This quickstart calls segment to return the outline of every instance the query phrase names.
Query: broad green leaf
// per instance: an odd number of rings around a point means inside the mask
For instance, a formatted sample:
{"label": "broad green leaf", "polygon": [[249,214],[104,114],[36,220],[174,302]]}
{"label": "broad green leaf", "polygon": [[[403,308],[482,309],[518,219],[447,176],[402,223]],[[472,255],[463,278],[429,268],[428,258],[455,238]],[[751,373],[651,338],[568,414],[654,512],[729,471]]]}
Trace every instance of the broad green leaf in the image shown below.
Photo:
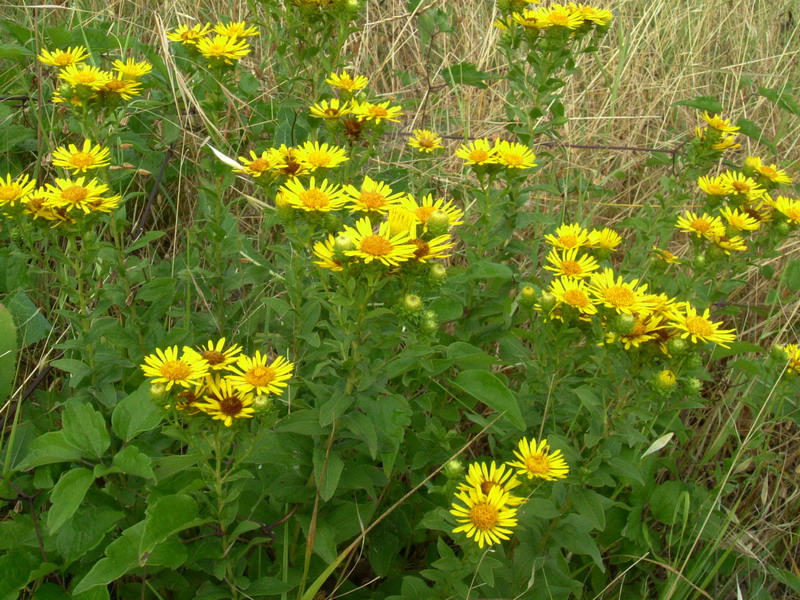
{"label": "broad green leaf", "polygon": [[723,111],[723,106],[716,97],[706,96],[698,96],[694,98],[675,102],[674,105],[685,106],[708,112],[714,114],[721,114]]}
{"label": "broad green leaf", "polygon": [[25,347],[38,342],[50,335],[53,328],[24,291],[21,290],[4,299],[4,303],[13,317],[19,333],[19,347]]}
{"label": "broad green leaf", "polygon": [[77,387],[82,380],[91,374],[91,368],[87,364],[77,360],[64,358],[55,360],[50,363],[53,367],[70,374],[69,385],[73,388]]}
{"label": "broad green leaf", "polygon": [[333,396],[326,401],[322,403],[319,409],[319,425],[326,427],[341,416],[354,403],[354,397],[338,394]]}
{"label": "broad green leaf", "polygon": [[595,529],[599,531],[604,531],[606,522],[605,517],[605,508],[606,504],[611,504],[611,501],[590,489],[583,487],[576,487],[570,490],[570,495],[575,505],[577,512]]}
{"label": "broad green leaf", "polygon": [[122,400],[116,405],[112,414],[112,427],[116,435],[124,441],[128,441],[140,433],[154,429],[162,422],[162,416],[159,410],[150,399],[150,383],[145,381],[137,390]]}
{"label": "broad green leaf", "polygon": [[197,517],[199,510],[197,503],[192,497],[186,494],[177,494],[158,498],[146,510],[146,515],[143,532],[139,546],[139,555],[152,551],[155,545],[163,541],[168,537],[187,528],[196,526],[206,521]]}
{"label": "broad green leaf", "polygon": [[11,313],[0,303],[0,403],[9,397],[13,390],[16,370],[17,338],[16,328]]}
{"label": "broad green leaf", "polygon": [[81,450],[66,439],[63,431],[47,432],[30,442],[27,454],[15,469],[22,470],[43,465],[61,462],[72,462],[81,459]]}
{"label": "broad green leaf", "polygon": [[564,548],[570,552],[577,554],[590,556],[600,570],[605,572],[605,568],[598,548],[594,540],[588,533],[589,528],[587,523],[577,515],[567,515],[552,532],[552,538],[559,546]]}
{"label": "broad green leaf", "polygon": [[782,281],[791,291],[798,292],[800,291],[800,259],[791,259],[784,268],[782,275]]}
{"label": "broad green leaf", "polygon": [[17,592],[29,583],[31,574],[42,562],[41,556],[36,549],[32,548],[17,547],[0,557],[0,600],[14,600],[20,597]]}
{"label": "broad green leaf", "polygon": [[144,522],[139,522],[123,531],[121,536],[110,543],[105,550],[105,557],[96,562],[90,570],[77,584],[73,590],[74,595],[80,594],[97,586],[104,586],[121,577],[130,570],[139,565],[139,556],[138,549],[144,526]]}
{"label": "broad green leaf", "polygon": [[266,576],[255,580],[246,589],[246,594],[250,597],[276,597],[297,587],[296,584],[285,582],[275,577]]}
{"label": "broad green leaf", "polygon": [[717,360],[738,354],[749,353],[763,354],[765,352],[764,348],[754,343],[737,341],[736,342],[732,342],[728,348],[723,347],[718,345],[714,347],[712,354],[712,360]]}
{"label": "broad green leaf", "polygon": [[52,506],[48,512],[47,525],[51,534],[56,533],[66,521],[73,516],[83,500],[94,479],[92,472],[84,468],[77,468],[64,473],[51,491],[51,500]]}
{"label": "broad green leaf", "polygon": [[83,455],[100,458],[110,445],[110,438],[103,415],[87,403],[71,397],[67,402],[62,415],[64,438],[73,445],[81,449]]}
{"label": "broad green leaf", "polygon": [[[324,451],[320,450],[314,457],[314,464],[316,477],[319,486],[321,498],[326,501],[330,499],[334,494],[338,486],[344,465],[343,461],[335,451],[330,451],[326,465]],[[322,475],[321,482],[319,476]],[[324,467],[324,474],[322,472]]]}
{"label": "broad green leaf", "polygon": [[442,70],[442,76],[447,84],[452,87],[458,84],[462,84],[484,89],[487,87],[485,81],[494,79],[489,73],[479,70],[473,63],[467,62],[463,62],[447,67]]}
{"label": "broad green leaf", "polygon": [[522,432],[526,427],[517,399],[508,389],[498,377],[488,371],[476,370],[462,371],[452,382],[452,384],[499,413],[505,413],[505,418]]}
{"label": "broad green leaf", "polygon": [[67,561],[74,561],[95,548],[103,539],[106,534],[125,516],[123,512],[102,507],[93,506],[79,508],[74,517],[66,522],[60,529],[56,538],[56,547],[60,555]]}
{"label": "broad green leaf", "polygon": [[140,477],[147,479],[156,479],[152,467],[152,461],[150,457],[143,453],[133,445],[129,445],[116,454],[112,461],[112,465],[117,468],[123,473]]}

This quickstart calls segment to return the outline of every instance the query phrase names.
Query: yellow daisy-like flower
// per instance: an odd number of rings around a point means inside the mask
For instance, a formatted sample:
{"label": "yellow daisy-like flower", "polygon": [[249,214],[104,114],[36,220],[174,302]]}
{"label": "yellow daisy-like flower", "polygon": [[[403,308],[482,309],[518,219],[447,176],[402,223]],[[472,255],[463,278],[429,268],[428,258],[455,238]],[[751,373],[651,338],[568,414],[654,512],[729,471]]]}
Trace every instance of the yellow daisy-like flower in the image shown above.
{"label": "yellow daisy-like flower", "polygon": [[201,401],[193,403],[192,407],[202,411],[210,416],[215,420],[221,420],[226,427],[231,427],[235,419],[244,418],[252,418],[255,412],[253,395],[234,386],[230,378],[223,378],[217,377],[207,379],[207,388]]}
{"label": "yellow daisy-like flower", "polygon": [[800,347],[795,344],[788,344],[782,348],[788,361],[787,368],[787,372],[800,375]]}
{"label": "yellow daisy-like flower", "polygon": [[553,4],[545,15],[546,20],[551,26],[564,27],[570,29],[575,29],[581,26],[584,22],[584,18],[580,11],[573,10],[568,6],[557,4]]}
{"label": "yellow daisy-like flower", "polygon": [[682,259],[666,249],[662,249],[654,245],[651,250],[657,257],[663,261],[668,264],[682,264]]}
{"label": "yellow daisy-like flower", "polygon": [[389,232],[389,222],[382,222],[379,226],[377,234],[373,231],[373,227],[368,217],[364,217],[356,222],[355,228],[346,226],[345,233],[353,240],[354,250],[344,251],[344,255],[360,258],[366,265],[373,261],[378,261],[387,266],[396,266],[413,258],[418,247],[412,243],[408,232],[403,232],[393,235]]}
{"label": "yellow daisy-like flower", "polygon": [[557,276],[578,279],[590,277],[592,272],[599,269],[599,265],[594,257],[588,255],[576,256],[580,248],[573,248],[566,250],[559,251],[553,247],[545,260],[552,264],[543,266],[545,269],[554,272]]}
{"label": "yellow daisy-like flower", "polygon": [[65,209],[54,209],[47,201],[44,188],[40,188],[21,199],[21,202],[24,207],[23,214],[29,214],[35,219],[41,219],[53,222],[52,228],[68,220],[75,221],[67,216]]}
{"label": "yellow daisy-like flower", "polygon": [[202,411],[197,406],[202,400],[207,388],[206,378],[199,384],[181,391],[177,395],[177,401],[172,404],[164,405],[168,409],[173,407],[178,411],[193,415],[200,413]]}
{"label": "yellow daisy-like flower", "polygon": [[[800,225],[800,200],[793,199],[783,196],[778,196],[774,203],[775,210],[782,214],[787,220],[796,225]],[[1,191],[0,192],[0,201],[2,200]]]}
{"label": "yellow daisy-like flower", "polygon": [[318,168],[334,168],[349,160],[344,149],[325,143],[307,141],[296,149],[296,155],[298,162],[305,165],[312,171]]}
{"label": "yellow daisy-like flower", "polygon": [[447,258],[452,255],[447,251],[455,246],[449,235],[445,234],[429,240],[414,237],[410,242],[416,246],[413,257],[417,262],[425,263],[431,260]]}
{"label": "yellow daisy-like flower", "polygon": [[330,100],[323,100],[311,106],[310,111],[311,116],[324,119],[338,119],[351,113],[350,104],[349,102],[341,102],[337,97]]}
{"label": "yellow daisy-like flower", "polygon": [[711,114],[706,111],[704,111],[702,118],[711,128],[723,133],[734,133],[739,131],[739,127],[731,124],[730,120],[724,119],[718,114]]}
{"label": "yellow daisy-like flower", "polygon": [[513,169],[525,169],[537,166],[535,159],[535,153],[529,148],[523,144],[515,142],[511,142],[500,140],[496,140],[494,147],[494,153],[497,163]]}
{"label": "yellow daisy-like flower", "polygon": [[[601,9],[589,5],[579,4],[577,7],[581,16],[585,21],[589,21],[601,26],[607,26],[613,19],[613,13],[607,9]],[[569,6],[573,6],[571,2]]]}
{"label": "yellow daisy-like flower", "polygon": [[182,44],[195,46],[201,38],[209,34],[211,30],[211,25],[208,23],[203,25],[199,24],[190,27],[182,24],[167,34],[167,38],[172,41],[182,43]]}
{"label": "yellow daisy-like flower", "polygon": [[643,284],[639,285],[639,280],[635,279],[630,282],[625,282],[621,276],[616,278],[611,268],[605,268],[602,273],[595,273],[591,280],[590,291],[600,304],[608,308],[614,309],[618,314],[636,314],[645,315],[653,312],[653,305],[651,299],[646,295],[647,285]]}
{"label": "yellow daisy-like flower", "polygon": [[308,212],[327,212],[341,208],[348,200],[341,187],[337,184],[329,184],[327,178],[317,185],[314,177],[311,177],[307,188],[297,179],[292,179],[286,182],[279,190],[284,193],[284,199],[293,207]]}
{"label": "yellow daisy-like flower", "polygon": [[546,234],[545,241],[556,248],[565,250],[582,247],[590,245],[590,236],[588,231],[578,224],[563,224],[556,229],[555,234]]}
{"label": "yellow daisy-like flower", "polygon": [[221,35],[216,35],[212,37],[205,37],[196,42],[196,46],[198,51],[208,60],[214,62],[223,62],[226,64],[232,64],[250,53],[251,49],[247,41],[243,39]]}
{"label": "yellow daisy-like flower", "polygon": [[[69,211],[74,210],[82,210],[87,214],[93,210],[93,204],[103,200],[103,194],[107,192],[110,187],[101,183],[95,178],[85,184],[86,177],[80,177],[74,180],[55,178],[55,185],[46,184],[46,191],[44,195],[48,203],[54,207],[63,208]],[[111,200],[116,200],[119,196],[114,196]]]}
{"label": "yellow daisy-like flower", "polygon": [[350,202],[347,207],[352,212],[362,212],[370,214],[379,214],[388,213],[391,209],[400,205],[400,201],[404,196],[403,192],[393,193],[392,188],[385,183],[373,180],[369,176],[365,176],[364,180],[359,190],[352,185],[345,186],[344,191],[350,198]]}
{"label": "yellow daisy-like flower", "polygon": [[499,486],[493,486],[489,493],[485,494],[474,488],[456,493],[456,498],[462,502],[463,506],[453,502],[450,512],[461,525],[454,529],[453,533],[465,532],[469,539],[474,539],[480,549],[485,545],[492,545],[508,539],[512,532],[510,528],[517,526],[516,513],[517,509],[508,505],[508,493],[504,493]]}
{"label": "yellow daisy-like flower", "polygon": [[408,145],[411,147],[415,148],[421,152],[427,153],[431,153],[435,150],[444,148],[441,137],[431,130],[423,129],[413,129],[413,135],[409,138]]}
{"label": "yellow daisy-like flower", "polygon": [[67,147],[59,147],[53,153],[53,165],[63,167],[76,173],[83,173],[90,169],[101,168],[110,164],[109,149],[98,145],[92,146],[91,140],[86,139],[84,142],[80,151],[75,144],[71,144]]}
{"label": "yellow daisy-like flower", "polygon": [[748,156],[745,160],[745,166],[751,169],[771,182],[780,185],[787,185],[792,183],[792,178],[783,170],[779,169],[776,164],[765,165],[759,157]]}
{"label": "yellow daisy-like flower", "polygon": [[151,72],[152,70],[152,66],[148,61],[137,62],[132,58],[128,58],[124,63],[120,60],[116,60],[112,63],[112,67],[116,70],[122,79],[137,79]]}
{"label": "yellow daisy-like flower", "polygon": [[357,75],[355,78],[351,77],[347,71],[343,71],[342,73],[338,74],[334,72],[325,80],[325,82],[336,88],[343,90],[350,93],[353,93],[366,87],[369,81],[368,78],[362,75]]}
{"label": "yellow daisy-like flower", "polygon": [[713,196],[724,196],[729,193],[727,188],[724,184],[724,182],[721,176],[710,177],[706,176],[701,176],[698,180],[698,187],[707,194]]}
{"label": "yellow daisy-like flower", "polygon": [[65,50],[58,49],[52,52],[43,48],[37,58],[41,63],[62,68],[80,63],[86,60],[89,56],[87,49],[83,46],[78,46],[74,47],[69,47]]}
{"label": "yellow daisy-like flower", "polygon": [[517,474],[526,475],[528,479],[539,478],[549,481],[568,477],[569,468],[560,450],[551,451],[546,439],[538,441],[534,437],[529,441],[523,438],[519,443],[519,452],[513,451],[518,461],[510,461],[505,464],[518,469]]}
{"label": "yellow daisy-like flower", "polygon": [[601,230],[593,229],[589,234],[588,246],[591,248],[605,250],[613,253],[621,243],[622,239],[618,233],[611,229],[606,227]]}
{"label": "yellow daisy-like flower", "polygon": [[141,94],[141,83],[135,80],[130,79],[112,78],[106,84],[101,87],[99,91],[103,93],[118,95],[121,100],[129,100],[134,96]]}
{"label": "yellow daisy-like flower", "polygon": [[693,343],[704,342],[712,342],[726,348],[736,339],[735,329],[724,330],[720,328],[721,322],[714,323],[710,319],[710,312],[706,308],[702,315],[693,307],[686,302],[683,309],[679,311],[674,320],[669,323],[670,327],[681,332],[681,338],[689,338]]}
{"label": "yellow daisy-like flower", "polygon": [[648,300],[652,307],[652,311],[654,315],[658,315],[668,320],[674,320],[676,314],[682,304],[672,297],[671,297],[664,293],[660,293],[658,294],[652,294],[648,295]]}
{"label": "yellow daisy-like flower", "polygon": [[371,121],[376,124],[380,124],[384,120],[391,122],[399,122],[399,117],[404,114],[400,106],[390,106],[390,101],[387,101],[381,104],[375,104],[368,102],[360,102],[353,101],[351,104],[351,111],[359,121]]}
{"label": "yellow daisy-like flower", "polygon": [[70,64],[59,72],[59,78],[65,82],[73,86],[81,86],[96,90],[102,89],[113,77],[110,72],[102,70],[97,67],[93,66]]}
{"label": "yellow daisy-like flower", "polygon": [[156,353],[144,357],[144,364],[140,365],[146,377],[153,378],[153,383],[164,383],[168,391],[175,385],[188,388],[199,384],[208,373],[208,363],[195,351],[189,347],[184,347],[179,358],[178,353],[178,346],[172,346],[164,350],[156,349]]}
{"label": "yellow daisy-like flower", "polygon": [[258,29],[254,26],[248,26],[244,20],[239,22],[221,23],[216,24],[213,30],[217,34],[231,38],[250,37],[259,35]]}
{"label": "yellow daisy-like flower", "polygon": [[522,483],[515,477],[511,469],[506,470],[506,465],[496,465],[495,460],[488,465],[484,463],[473,463],[469,465],[466,482],[458,485],[457,490],[465,493],[475,488],[487,497],[492,487],[499,487],[503,493],[509,494],[506,504],[510,506],[518,506],[525,502],[524,498],[513,496],[510,492]]}
{"label": "yellow daisy-like flower", "polygon": [[681,231],[695,234],[698,238],[701,237],[711,240],[725,234],[725,227],[720,218],[716,216],[711,216],[705,213],[700,216],[691,211],[686,210],[683,215],[678,218],[676,225]]}
{"label": "yellow daisy-like flower", "polygon": [[418,204],[412,196],[407,196],[401,199],[401,206],[408,211],[414,214],[417,220],[417,223],[423,226],[423,232],[427,231],[428,221],[433,213],[437,211],[441,211],[447,215],[451,227],[464,224],[462,220],[464,213],[461,209],[457,208],[451,201],[446,201],[441,198],[434,199],[432,195],[428,193]]}
{"label": "yellow daisy-like flower", "polygon": [[103,197],[92,200],[87,203],[90,212],[96,212],[109,213],[119,207],[122,200],[121,196],[117,195],[109,197]]}
{"label": "yellow daisy-like flower", "polygon": [[759,221],[758,221],[748,214],[740,211],[735,208],[726,207],[720,208],[720,213],[725,220],[727,221],[730,228],[740,231],[753,231],[758,229],[760,225]]}
{"label": "yellow daisy-like flower", "polygon": [[277,169],[277,173],[282,174],[291,180],[296,177],[309,173],[309,168],[307,164],[301,163],[298,159],[296,148],[281,145],[281,147],[275,150],[277,160],[284,166]]}
{"label": "yellow daisy-like flower", "polygon": [[741,147],[741,144],[736,142],[736,134],[722,134],[719,140],[711,145],[711,148],[717,150],[722,150],[735,149]]}
{"label": "yellow daisy-like flower", "polygon": [[222,337],[215,343],[210,339],[205,346],[202,346],[197,350],[200,355],[208,364],[210,370],[215,371],[223,370],[237,362],[238,358],[242,351],[242,347],[237,344],[233,344],[226,346],[226,338]]}
{"label": "yellow daisy-like flower", "polygon": [[235,366],[230,369],[236,374],[226,377],[235,388],[247,392],[254,392],[258,394],[280,394],[289,385],[285,382],[292,377],[294,364],[279,355],[272,363],[268,364],[268,357],[257,350],[252,358],[245,355],[239,357]]}
{"label": "yellow daisy-like flower", "polygon": [[389,225],[389,231],[391,235],[396,235],[400,233],[409,233],[413,230],[416,237],[416,226],[418,220],[414,213],[401,206],[399,207],[392,207],[389,211],[387,222]]}
{"label": "yellow daisy-like flower", "polygon": [[606,343],[612,343],[619,341],[623,344],[625,349],[637,348],[643,343],[657,338],[659,331],[665,328],[661,316],[656,314],[644,316],[636,316],[634,323],[631,329],[628,333],[623,334],[611,332],[606,335]]}
{"label": "yellow daisy-like flower", "polygon": [[762,187],[753,179],[740,172],[726,171],[720,177],[729,195],[739,198],[743,198],[749,201],[755,201],[765,194],[766,190]]}
{"label": "yellow daisy-like flower", "polygon": [[737,236],[729,237],[724,235],[713,238],[712,242],[728,256],[733,251],[746,251],[748,248],[741,236]]}
{"label": "yellow daisy-like flower", "polygon": [[335,237],[329,234],[325,242],[316,242],[313,247],[313,253],[319,260],[313,262],[320,267],[336,272],[343,271],[343,263],[335,257]]}
{"label": "yellow daisy-like flower", "polygon": [[252,150],[249,151],[250,157],[249,159],[242,156],[238,157],[243,167],[233,169],[234,172],[247,174],[255,178],[257,178],[266,173],[270,172],[274,172],[287,166],[281,162],[281,155],[275,149],[270,149],[258,155]]}
{"label": "yellow daisy-like flower", "polygon": [[12,180],[10,174],[7,174],[5,180],[0,177],[0,207],[7,206],[13,206],[17,201],[24,202],[29,195],[33,193],[35,186],[35,182],[30,180],[29,176],[26,174],[21,175]]}
{"label": "yellow daisy-like flower", "polygon": [[473,141],[467,144],[463,144],[460,148],[456,150],[456,156],[463,159],[468,164],[473,165],[496,164],[498,160],[494,147],[491,146],[487,138],[482,138]]}
{"label": "yellow daisy-like flower", "polygon": [[544,29],[550,26],[551,24],[546,17],[546,11],[529,9],[525,9],[521,12],[512,12],[512,18],[514,22],[529,30],[537,30]]}
{"label": "yellow daisy-like flower", "polygon": [[[570,307],[576,309],[582,317],[589,317],[597,313],[597,308],[590,295],[588,286],[581,279],[565,277],[561,277],[552,281],[549,290],[558,303],[554,308],[558,309],[561,305]],[[548,317],[561,319],[560,311],[547,315]]]}

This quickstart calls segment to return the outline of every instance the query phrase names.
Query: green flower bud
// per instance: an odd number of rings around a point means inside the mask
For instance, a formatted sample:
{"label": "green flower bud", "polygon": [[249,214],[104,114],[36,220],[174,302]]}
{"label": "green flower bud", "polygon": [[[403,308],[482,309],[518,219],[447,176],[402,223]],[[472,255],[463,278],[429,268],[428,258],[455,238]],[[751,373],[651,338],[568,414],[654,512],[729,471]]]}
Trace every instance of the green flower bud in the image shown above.
{"label": "green flower bud", "polygon": [[682,338],[678,337],[673,337],[668,340],[666,345],[669,353],[674,356],[680,355],[686,352],[688,348],[688,344],[686,340]]}
{"label": "green flower bud", "polygon": [[403,309],[407,311],[412,313],[418,311],[422,306],[422,302],[421,298],[417,295],[413,294],[409,294],[404,297],[403,302]]}
{"label": "green flower bud", "polygon": [[442,282],[447,276],[447,270],[445,266],[439,263],[435,263],[430,266],[429,276],[430,280],[436,283]]}
{"label": "green flower bud", "polygon": [[550,313],[557,303],[557,298],[552,294],[548,292],[543,292],[541,296],[539,304],[542,311],[546,313]]}
{"label": "green flower bud", "polygon": [[329,233],[333,233],[338,230],[341,223],[339,217],[335,214],[331,212],[327,212],[323,218],[323,226]]}
{"label": "green flower bud", "polygon": [[163,399],[167,396],[167,392],[166,387],[162,384],[152,384],[150,388],[150,392],[151,400],[158,404],[163,404]]}
{"label": "green flower bud", "polygon": [[438,236],[446,234],[450,227],[450,218],[446,213],[440,210],[435,210],[429,217],[427,222],[428,230],[433,236]]}
{"label": "green flower bud", "polygon": [[432,333],[437,330],[439,326],[437,314],[433,311],[428,310],[423,313],[422,317],[422,321],[421,328],[423,332],[428,333]]}
{"label": "green flower bud", "polygon": [[706,266],[707,262],[707,257],[705,252],[698,252],[694,259],[694,267],[697,269],[702,269]]}
{"label": "green flower bud", "polygon": [[776,344],[771,347],[770,351],[770,355],[773,360],[781,362],[785,362],[787,359],[787,354],[784,347]]}
{"label": "green flower bud", "polygon": [[791,230],[791,225],[786,221],[780,221],[775,224],[775,230],[782,236],[788,235]]}
{"label": "green flower bud", "polygon": [[454,459],[445,464],[444,471],[445,474],[448,479],[456,479],[460,477],[464,471],[464,466],[462,462],[458,459]]}
{"label": "green flower bud", "polygon": [[674,389],[676,385],[676,375],[670,370],[662,370],[655,376],[653,384],[655,389],[660,393],[664,394],[668,393]]}
{"label": "green flower bud", "polygon": [[341,253],[352,250],[355,248],[354,242],[350,236],[342,233],[338,235],[335,239],[334,246],[336,252]]}
{"label": "green flower bud", "polygon": [[523,285],[519,293],[519,303],[524,306],[531,307],[535,304],[537,297],[536,290],[532,286],[528,285]]}
{"label": "green flower bud", "polygon": [[703,363],[703,359],[699,354],[693,353],[687,357],[686,366],[690,369],[696,369],[701,367]]}
{"label": "green flower bud", "polygon": [[267,395],[259,395],[254,399],[253,406],[256,413],[261,414],[268,412],[272,408],[273,404],[271,397]]}
{"label": "green flower bud", "polygon": [[702,389],[702,385],[703,385],[701,380],[695,377],[689,377],[685,384],[687,391],[692,394],[698,394]]}
{"label": "green flower bud", "polygon": [[622,335],[626,335],[632,332],[637,320],[635,316],[628,314],[620,314],[615,317],[612,323],[612,328],[615,333]]}

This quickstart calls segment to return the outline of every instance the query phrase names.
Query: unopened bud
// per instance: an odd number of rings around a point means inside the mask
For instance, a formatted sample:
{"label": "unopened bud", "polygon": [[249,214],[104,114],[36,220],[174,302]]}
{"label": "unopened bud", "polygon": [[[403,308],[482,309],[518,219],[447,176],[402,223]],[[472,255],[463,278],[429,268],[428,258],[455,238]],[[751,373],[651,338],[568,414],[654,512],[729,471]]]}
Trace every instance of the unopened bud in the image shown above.
{"label": "unopened bud", "polygon": [[685,384],[686,388],[689,393],[696,394],[700,392],[702,388],[702,381],[695,377],[691,377],[687,379]]}
{"label": "unopened bud", "polygon": [[791,225],[786,221],[780,221],[775,224],[775,229],[779,234],[783,236],[787,235],[791,230]]}
{"label": "unopened bud", "polygon": [[403,307],[406,311],[411,312],[416,312],[422,307],[422,303],[421,298],[417,295],[413,294],[409,294],[404,297],[403,302]]}
{"label": "unopened bud", "polygon": [[333,233],[339,229],[341,222],[338,216],[335,213],[329,212],[324,214],[323,221],[323,226],[329,233]]}
{"label": "unopened bud", "polygon": [[662,370],[655,376],[654,385],[657,391],[664,393],[668,392],[675,388],[676,382],[676,375],[670,370]]}
{"label": "unopened bud", "polygon": [[686,340],[682,338],[678,337],[673,337],[668,340],[666,345],[669,353],[674,356],[684,354],[688,348],[688,344]]}
{"label": "unopened bud", "polygon": [[694,259],[694,267],[700,269],[704,268],[707,263],[707,257],[705,252],[698,252]]}
{"label": "unopened bud", "polygon": [[446,463],[444,469],[445,476],[449,479],[456,479],[460,477],[464,471],[464,466],[462,462],[457,459],[453,459]]}
{"label": "unopened bud", "polygon": [[446,213],[440,210],[435,210],[429,217],[427,222],[428,230],[432,235],[437,236],[446,234],[450,227],[450,218]]}
{"label": "unopened bud", "polygon": [[535,304],[537,298],[535,289],[529,285],[523,285],[520,291],[519,296],[519,303],[524,306],[531,307]]}
{"label": "unopened bud", "polygon": [[269,411],[272,407],[273,403],[271,398],[267,395],[260,395],[255,398],[253,403],[253,407],[256,413],[263,413]]}
{"label": "unopened bud", "polygon": [[438,318],[435,312],[428,310],[423,313],[422,325],[421,326],[423,332],[427,333],[431,333],[437,330],[439,326]]}
{"label": "unopened bud", "polygon": [[773,360],[782,362],[787,359],[787,354],[783,346],[777,345],[773,345],[770,350],[770,355]]}
{"label": "unopened bud", "polygon": [[429,273],[430,279],[434,282],[440,282],[444,280],[447,276],[447,270],[445,266],[439,263],[434,263],[431,267]]}
{"label": "unopened bud", "polygon": [[634,315],[626,314],[620,314],[615,317],[612,324],[613,331],[621,335],[626,335],[631,333],[636,323],[637,319]]}
{"label": "unopened bud", "polygon": [[354,249],[355,245],[352,239],[349,235],[345,234],[339,234],[335,239],[334,246],[335,250],[340,253],[343,253]]}
{"label": "unopened bud", "polygon": [[166,387],[162,384],[152,384],[150,388],[150,393],[151,399],[154,403],[159,405],[163,405],[165,399],[168,394]]}
{"label": "unopened bud", "polygon": [[703,363],[702,357],[698,353],[693,353],[688,356],[686,360],[686,366],[690,369],[696,369],[701,367]]}
{"label": "unopened bud", "polygon": [[554,309],[557,303],[557,298],[552,294],[548,292],[543,292],[540,299],[539,305],[542,311],[548,314]]}

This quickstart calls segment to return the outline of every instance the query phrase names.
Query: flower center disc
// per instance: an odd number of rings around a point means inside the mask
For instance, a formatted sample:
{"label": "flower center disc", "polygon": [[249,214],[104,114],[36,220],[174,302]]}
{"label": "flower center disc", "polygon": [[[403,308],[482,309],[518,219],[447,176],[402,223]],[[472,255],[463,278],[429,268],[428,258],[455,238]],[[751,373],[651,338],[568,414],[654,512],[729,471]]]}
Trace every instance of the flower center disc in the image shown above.
{"label": "flower center disc", "polygon": [[272,369],[266,366],[258,365],[253,368],[245,374],[245,379],[248,384],[258,387],[262,387],[268,385],[274,378],[274,373]]}
{"label": "flower center disc", "polygon": [[201,355],[210,365],[217,365],[223,363],[225,360],[225,356],[223,352],[215,350],[203,352]]}
{"label": "flower center disc", "polygon": [[494,528],[497,524],[499,520],[498,515],[498,510],[490,504],[484,503],[478,503],[469,511],[469,519],[476,528],[483,530],[489,530]]}
{"label": "flower center disc", "polygon": [[64,53],[55,57],[54,60],[55,63],[60,66],[65,66],[69,65],[73,62],[74,58],[71,53]]}
{"label": "flower center disc", "polygon": [[482,149],[474,149],[469,155],[470,160],[477,162],[483,162],[489,158],[489,153]]}
{"label": "flower center disc", "polygon": [[582,274],[582,269],[580,265],[577,261],[569,260],[564,260],[561,264],[561,268],[563,272],[567,275],[572,276],[576,276]]}
{"label": "flower center disc", "polygon": [[331,163],[332,158],[331,155],[325,152],[318,151],[314,151],[309,154],[306,161],[318,167],[324,167]]}
{"label": "flower center disc", "polygon": [[613,286],[604,291],[604,298],[611,304],[620,307],[630,306],[636,302],[636,295],[629,289],[623,286]]}
{"label": "flower center disc", "polygon": [[92,84],[96,82],[97,78],[95,74],[89,71],[78,72],[75,76],[75,81],[79,84],[88,85]]}
{"label": "flower center disc", "polygon": [[550,466],[547,457],[540,455],[532,455],[527,458],[525,462],[526,469],[531,473],[546,474],[549,470]]}
{"label": "flower center disc", "polygon": [[180,360],[166,361],[161,367],[160,371],[162,376],[166,379],[175,381],[187,379],[191,373],[191,367],[186,363]]}
{"label": "flower center disc", "polygon": [[242,411],[243,405],[242,401],[238,397],[232,396],[234,397],[225,397],[219,400],[220,408],[220,412],[228,416],[236,416]]}
{"label": "flower center disc", "polygon": [[0,200],[10,201],[16,198],[20,191],[17,185],[13,185],[11,186],[4,186],[0,187]]}
{"label": "flower center disc", "polygon": [[428,255],[430,248],[427,242],[421,238],[413,239],[413,243],[417,246],[417,250],[415,250],[414,255],[418,258],[423,258]]}
{"label": "flower center disc", "polygon": [[88,191],[85,187],[81,186],[70,186],[62,191],[61,197],[68,202],[77,203],[85,199],[88,195]]}
{"label": "flower center disc", "polygon": [[256,158],[250,163],[249,168],[252,170],[262,172],[268,169],[270,165],[268,161],[262,158]]}
{"label": "flower center disc", "polygon": [[561,246],[567,248],[572,248],[578,246],[578,238],[574,235],[568,234],[558,238],[558,241]]}
{"label": "flower center disc", "polygon": [[379,106],[372,106],[369,110],[369,114],[373,117],[385,117],[388,115],[388,111],[384,108]]}
{"label": "flower center disc", "polygon": [[387,203],[384,195],[378,192],[370,191],[362,191],[360,197],[360,201],[367,207],[371,209],[377,209],[382,207]]}
{"label": "flower center disc", "polygon": [[79,167],[89,167],[95,164],[95,159],[93,155],[87,152],[80,151],[75,154],[71,156],[71,162],[74,166]]}
{"label": "flower center disc", "polygon": [[586,307],[589,303],[589,299],[585,293],[578,289],[566,290],[563,296],[567,304],[575,307],[582,308]]}
{"label": "flower center disc", "polygon": [[686,327],[689,332],[698,336],[705,337],[711,336],[713,333],[713,328],[709,322],[704,318],[700,316],[697,316],[686,319]]}
{"label": "flower center disc", "polygon": [[387,239],[379,235],[371,235],[366,237],[361,241],[360,250],[365,253],[375,256],[384,256],[388,254],[392,251],[392,245]]}
{"label": "flower center disc", "polygon": [[522,165],[524,161],[521,155],[513,153],[507,153],[502,156],[506,164],[512,167]]}
{"label": "flower center disc", "polygon": [[306,206],[313,209],[318,209],[326,207],[329,205],[329,200],[328,196],[317,188],[311,188],[299,194],[300,201]]}
{"label": "flower center disc", "polygon": [[432,206],[423,206],[415,211],[415,215],[424,223],[426,223],[433,212],[435,212],[436,208]]}

